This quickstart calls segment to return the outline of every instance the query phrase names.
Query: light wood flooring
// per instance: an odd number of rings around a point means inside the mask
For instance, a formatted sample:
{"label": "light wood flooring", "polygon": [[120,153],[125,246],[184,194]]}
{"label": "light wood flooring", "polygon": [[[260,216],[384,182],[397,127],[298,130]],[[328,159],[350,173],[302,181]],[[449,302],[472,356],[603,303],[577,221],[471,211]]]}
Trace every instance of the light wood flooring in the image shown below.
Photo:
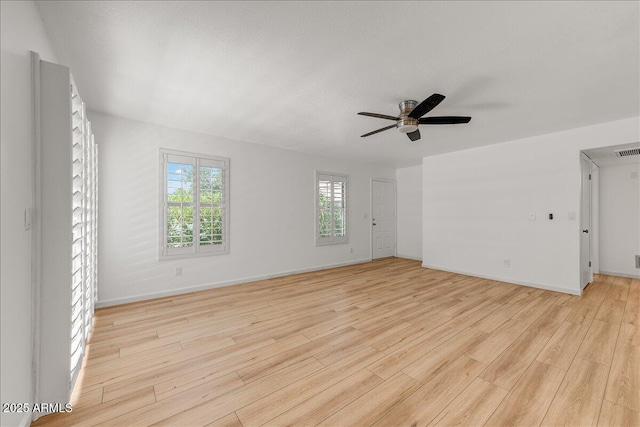
{"label": "light wood flooring", "polygon": [[328,426],[505,425],[640,426],[640,280],[599,275],[581,297],[422,268],[417,261],[392,258],[356,265],[96,310],[94,330],[73,400],[73,413],[49,415],[32,424],[36,426],[102,425],[227,426]]}

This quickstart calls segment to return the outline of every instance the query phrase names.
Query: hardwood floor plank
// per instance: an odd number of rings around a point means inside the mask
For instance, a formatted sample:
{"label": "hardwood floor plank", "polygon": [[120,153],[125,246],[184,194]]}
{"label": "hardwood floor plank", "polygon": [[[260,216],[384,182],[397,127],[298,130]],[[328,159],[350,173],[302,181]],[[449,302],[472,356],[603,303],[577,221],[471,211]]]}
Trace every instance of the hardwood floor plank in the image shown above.
{"label": "hardwood floor plank", "polygon": [[442,370],[408,397],[394,406],[385,416],[379,419],[374,425],[378,427],[397,425],[426,425],[430,422],[444,409],[485,369],[486,365],[463,355],[459,357],[452,363]]}
{"label": "hardwood floor plank", "polygon": [[473,358],[486,364],[490,364],[526,330],[530,322],[528,319],[514,319],[508,321],[490,334],[486,336],[486,339],[480,340],[474,347],[469,349],[468,354]]}
{"label": "hardwood floor plank", "polygon": [[640,347],[622,343],[617,347],[615,356],[613,360],[606,390],[605,399],[640,413]]}
{"label": "hardwood floor plank", "polygon": [[226,416],[219,419],[211,423],[206,425],[206,427],[244,427],[238,418],[235,413],[231,413]]}
{"label": "hardwood floor plank", "polygon": [[618,405],[608,401],[609,400],[604,400],[602,406],[597,426],[600,427],[636,427],[640,425],[640,416],[638,412],[629,409],[623,406]]}
{"label": "hardwood floor plank", "polygon": [[45,420],[49,417],[40,418],[45,421],[47,426],[57,426],[64,427],[72,425],[95,425],[109,420],[118,416],[126,416],[132,411],[147,407],[155,402],[153,387],[149,387],[135,392],[113,401],[72,411],[65,417],[60,417],[53,421]]}
{"label": "hardwood floor plank", "polygon": [[559,328],[536,358],[536,360],[540,361],[564,370],[568,370],[570,366],[588,331],[587,327],[582,326],[568,322],[564,322]]}
{"label": "hardwood floor plank", "polygon": [[403,368],[403,372],[421,382],[425,383],[459,359],[460,355],[467,353],[469,349],[473,348],[479,343],[486,339],[487,335],[479,331],[468,329],[454,336],[449,340],[428,353],[424,357],[420,358]]}
{"label": "hardwood floor plank", "polygon": [[300,381],[296,381],[249,404],[236,411],[238,417],[243,425],[263,425],[280,414],[309,399],[319,392],[337,383],[342,379],[360,370],[380,357],[378,352],[370,346],[360,351],[354,353],[333,366],[310,375]]}
{"label": "hardwood floor plank", "polygon": [[565,371],[534,360],[521,379],[505,398],[487,422],[488,426],[531,426],[540,424],[558,389],[565,375]]}
{"label": "hardwood floor plank", "polygon": [[629,324],[623,323],[621,326],[619,334],[618,343],[622,342],[629,345],[640,346],[640,327]]}
{"label": "hardwood floor plank", "polygon": [[444,324],[430,331],[408,344],[389,354],[368,367],[370,371],[384,379],[388,379],[399,372],[407,366],[424,356],[427,353],[453,337],[460,332],[448,327]]}
{"label": "hardwood floor plank", "polygon": [[553,304],[529,327],[529,331],[548,336],[549,337],[553,336],[558,329],[565,320],[572,310],[571,308]]}
{"label": "hardwood floor plank", "polygon": [[215,384],[206,383],[178,394],[170,402],[163,400],[131,412],[125,416],[115,418],[104,424],[113,426],[134,425],[205,425],[217,420],[216,414],[228,414],[292,382],[299,380],[312,373],[324,368],[321,364],[310,357],[281,373],[264,378],[248,385],[242,385],[236,381],[227,382],[217,379]]}
{"label": "hardwood floor plank", "polygon": [[318,424],[318,426],[356,426],[371,425],[375,422],[398,402],[401,402],[421,385],[412,378],[400,372],[392,377],[375,387]]}
{"label": "hardwood floor plank", "polygon": [[480,378],[503,388],[506,390],[511,390],[521,376],[544,347],[549,340],[549,337],[539,334],[534,330],[527,330],[508,348],[481,373]]}
{"label": "hardwood floor plank", "polygon": [[296,363],[311,356],[315,353],[342,343],[361,337],[362,334],[351,327],[347,327],[330,335],[324,337],[280,352],[273,356],[261,353],[262,357],[256,356],[252,361],[254,362],[245,367],[236,366],[238,373],[245,383],[249,383],[268,375],[294,363]]}
{"label": "hardwood floor plank", "polygon": [[488,419],[507,394],[508,392],[501,388],[479,378],[476,378],[473,382],[438,415],[429,425],[434,426],[483,426]]}
{"label": "hardwood floor plank", "polygon": [[614,351],[618,336],[620,325],[594,320],[576,356],[576,357],[592,361],[606,365],[610,365],[612,360]]}
{"label": "hardwood floor plank", "polygon": [[626,304],[627,300],[612,299],[607,298],[603,302],[595,316],[595,320],[605,321],[611,323],[621,323],[623,317]]}
{"label": "hardwood floor plank", "polygon": [[[228,357],[221,360],[210,357],[204,360],[200,368],[187,373],[185,372],[179,376],[174,376],[163,381],[157,381],[155,387],[157,399],[160,400],[174,395],[207,382],[212,379],[237,371],[244,367],[249,366],[258,360],[271,354],[283,352],[296,347],[307,342],[307,339],[300,335],[296,335],[262,347],[257,348],[251,351],[239,353],[234,357]],[[193,364],[194,369],[200,365]],[[215,361],[218,363],[211,363]]]}
{"label": "hardwood floor plank", "polygon": [[392,335],[387,336],[383,338],[378,338],[371,346],[386,354],[390,354],[402,347],[412,342],[435,328],[448,322],[451,318],[434,312],[433,314],[425,316],[424,320],[412,324],[408,327],[403,329]]}
{"label": "hardwood floor plank", "polygon": [[505,315],[501,314],[499,310],[496,310],[483,318],[479,320],[470,326],[471,328],[479,330],[488,334],[492,333],[494,331],[505,323],[511,319]]}
{"label": "hardwood floor plank", "polygon": [[568,322],[588,327],[591,323],[595,317],[600,305],[601,301],[594,301],[580,300],[573,308],[566,320]]}
{"label": "hardwood floor plank", "polygon": [[627,301],[631,285],[631,283],[619,283],[614,281],[610,286],[606,298],[609,299],[622,300]]}
{"label": "hardwood floor plank", "polygon": [[363,369],[316,394],[312,397],[267,422],[265,425],[290,426],[311,426],[316,425],[384,381],[381,378],[364,369]]}
{"label": "hardwood floor plank", "polygon": [[111,400],[135,390],[151,385],[155,386],[156,396],[160,398],[197,385],[204,382],[223,376],[234,371],[240,366],[250,365],[261,355],[280,351],[289,347],[294,347],[308,340],[299,336],[293,336],[288,339],[273,343],[264,341],[239,344],[231,350],[225,352],[224,349],[202,354],[192,358],[186,358],[173,364],[119,381],[104,387],[104,401]]}
{"label": "hardwood floor plank", "polygon": [[591,361],[576,358],[567,373],[542,423],[543,426],[583,426],[596,425],[598,418],[609,371],[608,367]]}

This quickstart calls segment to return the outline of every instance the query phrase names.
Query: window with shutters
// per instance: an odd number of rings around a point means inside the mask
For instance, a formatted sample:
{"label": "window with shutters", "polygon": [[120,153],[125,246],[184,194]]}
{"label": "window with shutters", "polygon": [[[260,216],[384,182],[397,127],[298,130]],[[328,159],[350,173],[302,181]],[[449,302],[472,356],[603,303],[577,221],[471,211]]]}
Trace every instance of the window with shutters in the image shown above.
{"label": "window with shutters", "polygon": [[323,245],[348,243],[347,228],[347,176],[345,175],[320,172],[316,172],[316,245]]}
{"label": "window with shutters", "polygon": [[86,113],[86,106],[77,93],[75,85],[71,85],[72,107],[72,201],[71,290],[71,359],[70,364],[71,382],[72,386],[80,370],[88,336],[91,329],[96,296],[97,278],[97,148]]}
{"label": "window with shutters", "polygon": [[161,240],[160,259],[220,254],[229,253],[229,234],[228,223],[229,201],[228,191],[229,185],[229,159],[220,157],[165,150],[161,150],[162,192],[161,215]]}

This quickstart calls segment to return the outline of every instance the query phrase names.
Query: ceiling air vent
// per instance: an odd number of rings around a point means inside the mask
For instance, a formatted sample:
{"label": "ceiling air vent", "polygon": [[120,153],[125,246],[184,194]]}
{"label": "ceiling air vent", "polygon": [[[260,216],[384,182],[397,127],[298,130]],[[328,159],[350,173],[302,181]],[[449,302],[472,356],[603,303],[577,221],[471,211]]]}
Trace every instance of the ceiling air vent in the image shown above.
{"label": "ceiling air vent", "polygon": [[617,158],[618,157],[623,157],[636,155],[640,155],[640,148],[632,148],[630,149],[616,150],[614,151]]}

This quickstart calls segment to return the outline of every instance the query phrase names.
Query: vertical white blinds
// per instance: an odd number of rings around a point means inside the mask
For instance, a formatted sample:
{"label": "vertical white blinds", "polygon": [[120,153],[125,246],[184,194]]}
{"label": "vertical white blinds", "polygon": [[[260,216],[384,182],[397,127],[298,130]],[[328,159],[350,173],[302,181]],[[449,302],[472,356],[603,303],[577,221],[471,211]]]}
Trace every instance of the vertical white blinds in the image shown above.
{"label": "vertical white blinds", "polygon": [[85,105],[72,84],[72,166],[72,237],[71,314],[70,383],[72,388],[79,371],[88,335],[91,329],[97,282],[97,148],[91,130],[91,125],[87,118]]}

